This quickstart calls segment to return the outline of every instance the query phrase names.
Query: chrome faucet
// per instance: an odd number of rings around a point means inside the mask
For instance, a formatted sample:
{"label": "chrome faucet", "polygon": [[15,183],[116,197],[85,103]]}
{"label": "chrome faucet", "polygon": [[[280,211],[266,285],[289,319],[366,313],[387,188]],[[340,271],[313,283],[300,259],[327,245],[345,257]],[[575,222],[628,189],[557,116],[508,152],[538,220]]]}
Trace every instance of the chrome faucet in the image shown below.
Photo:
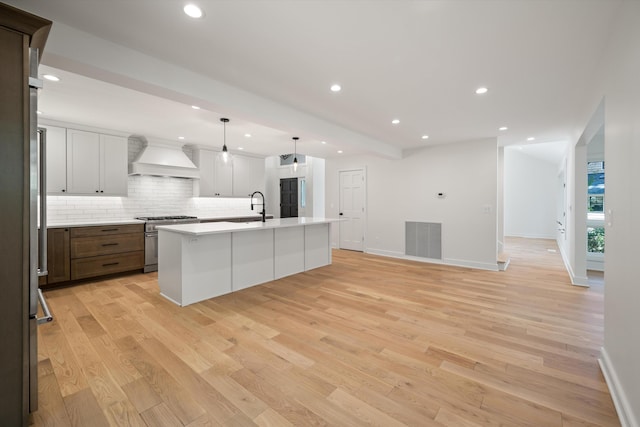
{"label": "chrome faucet", "polygon": [[259,194],[262,198],[262,203],[255,203],[255,205],[262,205],[262,210],[263,211],[259,212],[262,216],[262,223],[266,222],[266,212],[265,199],[263,194],[259,191],[255,191],[255,192],[251,194],[251,211],[252,209],[253,211],[254,207],[253,199],[256,194]]}

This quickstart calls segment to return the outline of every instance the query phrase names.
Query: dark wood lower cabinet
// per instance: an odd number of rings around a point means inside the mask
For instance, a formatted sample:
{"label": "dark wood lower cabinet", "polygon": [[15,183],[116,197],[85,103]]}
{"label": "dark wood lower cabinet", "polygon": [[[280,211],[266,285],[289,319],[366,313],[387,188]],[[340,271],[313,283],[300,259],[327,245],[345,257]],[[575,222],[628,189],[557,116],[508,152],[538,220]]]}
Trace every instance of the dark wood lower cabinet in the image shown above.
{"label": "dark wood lower cabinet", "polygon": [[48,228],[48,276],[40,278],[39,282],[42,287],[58,286],[67,282],[129,271],[139,270],[144,267],[144,238],[143,225],[137,225],[80,227],[70,228]]}
{"label": "dark wood lower cabinet", "polygon": [[48,269],[47,284],[52,284],[70,280],[70,235],[69,228],[50,228],[47,233],[48,245],[47,249],[48,265]]}
{"label": "dark wood lower cabinet", "polygon": [[139,269],[144,266],[144,251],[137,251],[133,252],[111,255],[107,255],[90,257],[75,259],[71,260],[71,277],[75,280],[128,271]]}
{"label": "dark wood lower cabinet", "polygon": [[131,225],[78,227],[71,230],[70,248],[71,254],[71,280],[77,280],[140,269],[144,268],[144,229],[142,224]]}

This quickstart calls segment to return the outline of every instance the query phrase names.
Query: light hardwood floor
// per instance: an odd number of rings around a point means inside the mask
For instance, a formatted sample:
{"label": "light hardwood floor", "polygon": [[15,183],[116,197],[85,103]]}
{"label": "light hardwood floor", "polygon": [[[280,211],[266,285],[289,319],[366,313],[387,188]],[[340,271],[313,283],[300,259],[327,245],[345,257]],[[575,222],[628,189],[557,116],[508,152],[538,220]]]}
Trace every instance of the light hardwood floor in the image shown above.
{"label": "light hardwood floor", "polygon": [[512,260],[507,272],[491,272],[404,261],[345,251],[334,251],[332,265],[180,309],[159,295],[156,274],[142,274],[46,292],[55,321],[39,328],[40,408],[32,419],[35,426],[254,426],[367,425],[390,426],[619,426],[613,403],[596,361],[603,339],[603,289],[572,287],[559,255],[548,250],[556,247],[554,241],[510,239],[507,248]]}

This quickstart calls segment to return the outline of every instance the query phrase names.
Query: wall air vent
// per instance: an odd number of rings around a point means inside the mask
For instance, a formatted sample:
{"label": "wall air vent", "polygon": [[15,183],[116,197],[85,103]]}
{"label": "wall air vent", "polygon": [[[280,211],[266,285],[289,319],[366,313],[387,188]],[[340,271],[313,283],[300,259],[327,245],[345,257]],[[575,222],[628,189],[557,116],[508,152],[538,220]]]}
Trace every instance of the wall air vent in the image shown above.
{"label": "wall air vent", "polygon": [[442,223],[411,222],[407,221],[405,224],[405,255],[433,259],[442,259]]}

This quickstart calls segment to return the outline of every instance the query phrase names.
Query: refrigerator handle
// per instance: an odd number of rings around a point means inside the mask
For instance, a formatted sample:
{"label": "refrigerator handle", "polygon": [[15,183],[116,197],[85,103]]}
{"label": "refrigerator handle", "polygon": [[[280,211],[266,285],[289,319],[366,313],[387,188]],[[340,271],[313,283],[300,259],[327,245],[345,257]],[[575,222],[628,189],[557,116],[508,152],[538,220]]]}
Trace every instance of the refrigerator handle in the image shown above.
{"label": "refrigerator handle", "polygon": [[38,276],[48,276],[48,270],[47,247],[48,244],[47,235],[47,190],[46,186],[47,182],[46,169],[46,129],[40,128],[38,129],[39,139],[39,147],[40,157],[38,174],[39,178],[40,198],[39,202],[40,228],[38,249],[39,248],[40,267],[38,270]]}
{"label": "refrigerator handle", "polygon": [[37,324],[41,324],[53,321],[53,317],[46,301],[41,290],[42,289],[38,289],[38,300],[43,308],[43,312],[44,316],[42,317],[38,317],[37,320]]}

